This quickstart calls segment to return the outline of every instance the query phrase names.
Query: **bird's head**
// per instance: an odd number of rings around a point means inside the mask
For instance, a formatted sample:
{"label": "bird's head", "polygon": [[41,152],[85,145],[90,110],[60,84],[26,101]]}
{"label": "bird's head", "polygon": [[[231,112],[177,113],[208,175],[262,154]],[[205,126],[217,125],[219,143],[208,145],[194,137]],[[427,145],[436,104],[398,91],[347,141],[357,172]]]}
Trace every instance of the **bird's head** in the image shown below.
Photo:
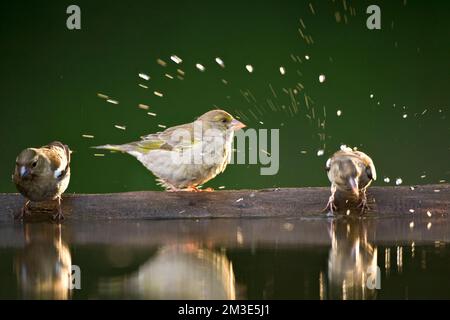
{"label": "bird's head", "polygon": [[336,159],[330,164],[330,178],[337,187],[339,189],[346,192],[351,192],[354,196],[358,197],[360,189],[359,183],[360,171],[358,166],[351,157],[347,157],[343,156]]}
{"label": "bird's head", "polygon": [[19,155],[16,160],[16,166],[15,171],[16,175],[23,179],[29,179],[33,176],[39,176],[43,170],[45,165],[43,157],[33,148],[29,148],[22,151]]}
{"label": "bird's head", "polygon": [[218,109],[216,110],[212,110],[202,115],[197,119],[202,121],[205,127],[212,128],[222,130],[231,130],[236,131],[247,126],[239,121],[235,119],[232,115],[227,112],[223,110]]}

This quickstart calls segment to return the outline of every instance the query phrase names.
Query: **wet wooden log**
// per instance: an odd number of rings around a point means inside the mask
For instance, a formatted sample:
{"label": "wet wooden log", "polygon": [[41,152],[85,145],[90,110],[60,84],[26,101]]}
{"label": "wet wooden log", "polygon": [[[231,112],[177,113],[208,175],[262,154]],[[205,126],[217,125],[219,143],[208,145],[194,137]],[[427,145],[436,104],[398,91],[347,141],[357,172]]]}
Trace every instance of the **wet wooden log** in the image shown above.
{"label": "wet wooden log", "polygon": [[[66,221],[75,220],[157,219],[238,218],[308,217],[320,215],[326,204],[330,193],[329,188],[323,187],[312,188],[289,188],[254,190],[238,190],[207,192],[164,192],[150,191],[107,194],[66,194],[63,199],[63,211],[66,217]],[[447,214],[450,210],[450,184],[438,184],[417,186],[413,188],[405,186],[391,187],[372,187],[369,191],[370,215],[395,216],[407,214],[412,210],[416,213],[424,213],[428,211],[438,214]],[[0,221],[11,221],[14,214],[18,213],[23,205],[24,200],[19,194],[0,194]],[[52,213],[45,210],[49,204],[38,204],[31,218],[48,218]]]}

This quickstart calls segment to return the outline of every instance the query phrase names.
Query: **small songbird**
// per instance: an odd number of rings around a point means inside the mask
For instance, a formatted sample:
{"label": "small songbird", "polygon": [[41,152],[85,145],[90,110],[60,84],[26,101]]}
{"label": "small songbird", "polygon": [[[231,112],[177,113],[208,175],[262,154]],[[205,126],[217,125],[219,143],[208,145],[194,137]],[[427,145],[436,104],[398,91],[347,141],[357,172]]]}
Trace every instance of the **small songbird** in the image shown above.
{"label": "small songbird", "polygon": [[61,143],[56,141],[40,148],[27,148],[20,153],[16,160],[15,170],[12,179],[18,190],[27,200],[20,214],[16,218],[21,218],[30,212],[29,206],[30,201],[39,202],[50,200],[57,200],[57,212],[52,216],[56,220],[64,219],[61,207],[61,196],[68,187],[70,179],[70,158],[71,152],[68,146]]}
{"label": "small songbird", "polygon": [[234,132],[246,126],[224,110],[213,110],[204,114],[193,122],[169,128],[164,131],[142,137],[140,141],[119,145],[108,145],[98,146],[93,148],[123,152],[132,155],[157,177],[157,181],[168,191],[201,191],[196,187],[205,183],[220,173],[224,171],[231,156]]}
{"label": "small songbird", "polygon": [[326,163],[326,168],[329,179],[331,183],[331,195],[325,210],[329,210],[332,214],[337,208],[336,203],[336,194],[339,194],[339,198],[348,202],[357,203],[363,213],[367,207],[367,200],[366,191],[373,180],[376,180],[376,171],[372,159],[366,154],[360,151],[356,151],[343,145],[340,150],[335,153]]}

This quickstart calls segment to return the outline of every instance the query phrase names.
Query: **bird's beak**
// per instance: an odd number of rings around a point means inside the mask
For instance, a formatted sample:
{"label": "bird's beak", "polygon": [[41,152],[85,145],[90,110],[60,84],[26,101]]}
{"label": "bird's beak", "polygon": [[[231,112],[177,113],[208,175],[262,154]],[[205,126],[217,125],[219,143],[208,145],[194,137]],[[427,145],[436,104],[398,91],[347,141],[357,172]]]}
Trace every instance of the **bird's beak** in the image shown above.
{"label": "bird's beak", "polygon": [[355,178],[351,177],[350,179],[349,177],[349,181],[352,191],[352,193],[356,195],[357,197],[359,194],[359,189],[358,182],[357,178]]}
{"label": "bird's beak", "polygon": [[20,174],[21,178],[25,178],[29,176],[30,174],[30,170],[24,166],[21,166],[20,169]]}
{"label": "bird's beak", "polygon": [[235,119],[234,118],[231,122],[231,128],[236,131],[238,130],[246,127],[246,125],[239,121]]}

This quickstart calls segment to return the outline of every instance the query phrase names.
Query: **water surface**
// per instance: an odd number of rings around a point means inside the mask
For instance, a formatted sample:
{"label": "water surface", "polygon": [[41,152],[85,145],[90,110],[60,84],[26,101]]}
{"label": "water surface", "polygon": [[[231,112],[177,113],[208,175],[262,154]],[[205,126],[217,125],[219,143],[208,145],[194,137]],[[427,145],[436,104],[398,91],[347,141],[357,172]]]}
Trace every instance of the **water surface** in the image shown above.
{"label": "water surface", "polygon": [[[450,226],[445,217],[365,218],[319,218],[297,219],[232,219],[108,222],[69,222],[60,226],[52,223],[0,224],[0,282],[0,298],[63,299],[133,298],[142,299],[389,299],[450,298],[450,280],[448,276],[450,265],[449,235]],[[81,289],[69,289],[70,265],[77,265],[81,272]],[[376,277],[378,266],[380,278]]]}

